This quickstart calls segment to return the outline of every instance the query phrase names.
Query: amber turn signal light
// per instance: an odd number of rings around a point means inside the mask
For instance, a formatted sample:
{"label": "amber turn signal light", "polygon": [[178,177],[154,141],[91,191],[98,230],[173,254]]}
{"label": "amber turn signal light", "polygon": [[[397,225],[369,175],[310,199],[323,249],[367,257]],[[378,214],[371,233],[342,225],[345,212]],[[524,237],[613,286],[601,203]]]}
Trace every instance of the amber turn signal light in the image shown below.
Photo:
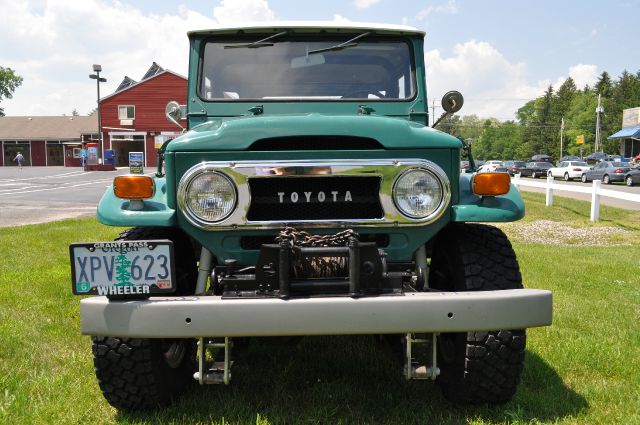
{"label": "amber turn signal light", "polygon": [[484,196],[493,196],[502,195],[508,193],[510,189],[510,177],[508,173],[478,173],[473,176],[472,183],[472,189],[474,194]]}
{"label": "amber turn signal light", "polygon": [[154,184],[153,180],[150,176],[140,175],[126,175],[122,176],[118,176],[114,178],[113,187],[115,196],[122,199],[127,199],[131,200],[136,199],[145,199],[152,198],[154,193]]}

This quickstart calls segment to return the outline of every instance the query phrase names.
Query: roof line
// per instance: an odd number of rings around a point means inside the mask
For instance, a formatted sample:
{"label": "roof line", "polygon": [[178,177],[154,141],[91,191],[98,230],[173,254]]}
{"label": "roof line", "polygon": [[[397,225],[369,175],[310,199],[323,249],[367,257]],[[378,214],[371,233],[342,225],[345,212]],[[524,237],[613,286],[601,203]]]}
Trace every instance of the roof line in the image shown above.
{"label": "roof line", "polygon": [[188,78],[170,70],[166,69],[165,70],[146,79],[142,80],[119,91],[117,91],[101,98],[100,101],[107,99],[114,96],[125,92],[145,82],[149,81],[166,73],[172,74],[185,80]]}

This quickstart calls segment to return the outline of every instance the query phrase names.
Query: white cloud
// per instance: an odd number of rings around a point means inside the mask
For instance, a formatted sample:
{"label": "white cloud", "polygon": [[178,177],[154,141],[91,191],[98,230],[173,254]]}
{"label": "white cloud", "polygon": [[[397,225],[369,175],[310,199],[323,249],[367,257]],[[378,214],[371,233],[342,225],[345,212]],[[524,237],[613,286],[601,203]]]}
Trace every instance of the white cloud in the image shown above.
{"label": "white cloud", "polygon": [[597,82],[599,76],[598,71],[597,65],[587,64],[579,64],[569,68],[569,72],[568,73],[571,78],[573,78],[578,89],[582,89],[587,84],[591,86]]}
{"label": "white cloud", "polygon": [[73,2],[62,0],[48,0],[44,2],[24,1],[3,1],[0,17],[0,65],[12,68],[25,79],[12,98],[1,103],[8,115],[49,115],[70,114],[75,107],[82,115],[94,109],[96,103],[95,82],[88,78],[93,63],[101,64],[108,82],[100,87],[103,95],[113,92],[124,76],[139,80],[154,60],[166,69],[186,75],[188,60],[188,42],[186,31],[235,24],[241,21],[273,20],[274,15],[266,0],[223,0],[210,17],[189,9],[185,6],[179,6],[176,14],[162,14],[146,13],[135,7],[118,1],[92,0]]}
{"label": "white cloud", "polygon": [[382,0],[354,0],[354,4],[357,8],[364,9],[368,8],[380,2]]}
{"label": "white cloud", "polygon": [[244,22],[252,22],[273,20],[275,16],[273,11],[270,8],[266,0],[222,0],[219,7],[214,8],[213,14],[216,20],[222,25],[236,24]]}
{"label": "white cloud", "polygon": [[344,24],[352,22],[351,20],[338,14],[334,14],[333,17],[333,22]]}
{"label": "white cloud", "polygon": [[501,119],[514,119],[514,112],[527,101],[541,95],[550,82],[546,79],[531,85],[527,80],[527,68],[525,63],[512,63],[490,44],[486,42],[472,40],[455,45],[453,56],[444,57],[439,50],[428,51],[425,55],[427,67],[427,86],[430,99],[435,98],[437,103],[444,93],[450,90],[460,90],[465,98],[465,104],[460,114],[465,115],[476,114],[482,117],[495,117]]}
{"label": "white cloud", "polygon": [[421,21],[425,20],[428,16],[434,13],[447,14],[454,14],[458,12],[456,0],[448,0],[447,3],[438,5],[430,5],[425,8],[420,10],[416,15],[416,20]]}

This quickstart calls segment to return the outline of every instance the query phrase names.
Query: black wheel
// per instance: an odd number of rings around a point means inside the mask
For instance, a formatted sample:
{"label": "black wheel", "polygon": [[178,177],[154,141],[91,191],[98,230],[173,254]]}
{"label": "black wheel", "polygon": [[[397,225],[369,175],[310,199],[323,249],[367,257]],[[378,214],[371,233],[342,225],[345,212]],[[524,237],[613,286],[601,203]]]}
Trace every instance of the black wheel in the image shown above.
{"label": "black wheel", "polygon": [[568,181],[572,180],[569,176],[568,172],[567,174],[566,172],[564,175],[564,181]]}
{"label": "black wheel", "polygon": [[[491,331],[442,334],[439,338],[439,364],[441,373],[437,380],[446,398],[455,403],[501,403],[509,401],[515,393],[524,364],[526,339],[525,330],[497,330]],[[521,277],[517,260],[511,245],[503,232],[492,226],[469,224],[457,224],[446,227],[438,236],[433,249],[429,283],[431,287],[449,291],[483,291],[522,288]]]}
{"label": "black wheel", "polygon": [[[196,343],[191,339],[164,339],[124,338],[113,336],[92,337],[93,346],[94,368],[102,392],[107,401],[117,409],[132,411],[153,409],[166,405],[182,393],[189,383],[193,382],[192,376],[195,369]],[[179,229],[167,228],[145,228],[126,229],[116,240],[170,239],[174,244],[176,278],[179,295],[194,294],[197,277],[197,269],[192,247],[186,236]]]}
{"label": "black wheel", "polygon": [[632,176],[627,176],[625,180],[626,185],[630,187],[634,185],[633,181]]}
{"label": "black wheel", "polygon": [[582,174],[581,177],[581,182],[586,183],[587,183],[587,179],[586,174]]}
{"label": "black wheel", "polygon": [[603,183],[606,184],[611,184],[610,177],[608,175],[604,175],[603,179]]}

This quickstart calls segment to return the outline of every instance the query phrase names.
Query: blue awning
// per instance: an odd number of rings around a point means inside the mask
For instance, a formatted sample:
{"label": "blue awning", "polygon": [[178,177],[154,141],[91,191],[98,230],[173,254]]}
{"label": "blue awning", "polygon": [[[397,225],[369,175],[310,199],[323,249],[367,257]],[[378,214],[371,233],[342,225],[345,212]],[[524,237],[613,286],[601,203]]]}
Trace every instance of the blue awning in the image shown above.
{"label": "blue awning", "polygon": [[627,138],[632,138],[639,137],[640,135],[640,126],[635,126],[637,127],[632,127],[624,128],[608,137],[608,139]]}

